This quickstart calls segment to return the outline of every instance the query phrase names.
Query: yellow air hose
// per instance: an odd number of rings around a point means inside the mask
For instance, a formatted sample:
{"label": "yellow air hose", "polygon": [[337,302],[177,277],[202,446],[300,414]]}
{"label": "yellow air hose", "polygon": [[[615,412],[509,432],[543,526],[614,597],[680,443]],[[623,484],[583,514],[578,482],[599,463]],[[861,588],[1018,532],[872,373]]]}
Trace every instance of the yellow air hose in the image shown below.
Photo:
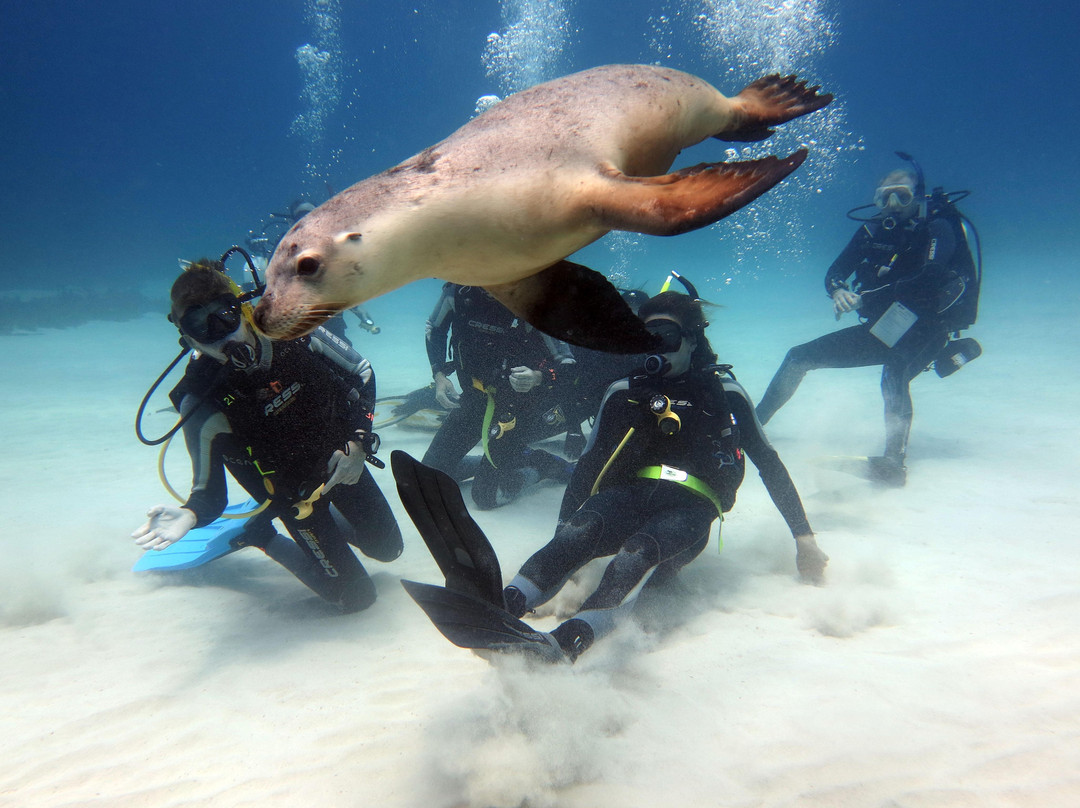
{"label": "yellow air hose", "polygon": [[635,428],[631,427],[606,462],[599,474],[590,491],[590,496],[595,495],[603,478],[632,435],[634,434]]}
{"label": "yellow air hose", "polygon": [[[163,444],[159,453],[158,464],[158,469],[159,477],[163,485],[170,494],[180,503],[186,502],[186,499],[182,496],[172,487],[167,478],[165,470],[165,456],[172,439],[171,435]],[[256,508],[248,512],[237,514],[223,513],[221,518],[234,519],[245,519],[258,514],[265,510],[271,504],[271,499],[267,498]]]}

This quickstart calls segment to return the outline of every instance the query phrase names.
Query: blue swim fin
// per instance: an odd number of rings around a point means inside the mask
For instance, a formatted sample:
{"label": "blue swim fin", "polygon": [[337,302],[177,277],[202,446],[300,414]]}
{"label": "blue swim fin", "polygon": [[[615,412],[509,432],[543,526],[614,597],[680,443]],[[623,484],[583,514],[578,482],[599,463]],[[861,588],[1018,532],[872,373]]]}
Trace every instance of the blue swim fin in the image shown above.
{"label": "blue swim fin", "polygon": [[[192,529],[179,541],[161,550],[146,550],[134,565],[132,571],[161,571],[187,569],[201,565],[239,549],[234,541],[245,529],[249,519],[227,519],[222,517],[203,527]],[[250,499],[243,503],[228,506],[224,513],[237,514],[249,512],[258,507],[258,503]]]}

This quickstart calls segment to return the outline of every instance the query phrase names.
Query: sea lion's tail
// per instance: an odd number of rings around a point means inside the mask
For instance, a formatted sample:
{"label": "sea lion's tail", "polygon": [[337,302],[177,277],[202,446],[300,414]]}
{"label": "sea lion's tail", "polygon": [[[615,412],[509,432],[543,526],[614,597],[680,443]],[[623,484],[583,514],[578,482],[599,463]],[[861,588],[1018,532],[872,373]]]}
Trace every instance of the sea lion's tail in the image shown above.
{"label": "sea lion's tail", "polygon": [[734,119],[735,128],[716,133],[712,136],[723,141],[741,142],[760,141],[774,134],[772,127],[825,107],[834,99],[832,94],[817,94],[821,86],[808,87],[794,75],[784,76],[771,74],[756,81],[744,88],[732,101],[739,113]]}

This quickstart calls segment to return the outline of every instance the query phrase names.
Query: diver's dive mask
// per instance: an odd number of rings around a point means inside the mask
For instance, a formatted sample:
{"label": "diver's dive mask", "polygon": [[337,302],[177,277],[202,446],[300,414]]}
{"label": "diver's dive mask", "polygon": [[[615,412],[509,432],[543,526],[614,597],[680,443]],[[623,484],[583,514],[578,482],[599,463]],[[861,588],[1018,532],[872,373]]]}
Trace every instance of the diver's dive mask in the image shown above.
{"label": "diver's dive mask", "polygon": [[177,324],[183,334],[202,344],[211,344],[219,342],[237,330],[242,322],[242,303],[234,294],[223,294],[205,304],[189,307],[181,316]]}
{"label": "diver's dive mask", "polygon": [[895,184],[877,188],[874,197],[874,204],[881,209],[889,208],[894,209],[907,208],[914,200],[914,192],[910,186],[902,184]]}
{"label": "diver's dive mask", "polygon": [[658,349],[660,353],[672,353],[680,349],[684,335],[682,327],[676,321],[665,319],[656,319],[645,323],[646,330],[660,338],[661,342]]}

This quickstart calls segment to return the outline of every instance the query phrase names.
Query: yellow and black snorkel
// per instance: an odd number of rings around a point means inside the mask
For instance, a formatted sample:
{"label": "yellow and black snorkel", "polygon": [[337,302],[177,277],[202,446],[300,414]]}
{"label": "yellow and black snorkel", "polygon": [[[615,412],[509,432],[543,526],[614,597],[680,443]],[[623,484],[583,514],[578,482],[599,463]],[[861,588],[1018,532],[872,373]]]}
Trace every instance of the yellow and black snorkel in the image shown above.
{"label": "yellow and black snorkel", "polygon": [[250,254],[242,247],[235,245],[224,252],[219,260],[223,268],[230,257],[235,254],[239,254],[244,258],[252,279],[252,288],[245,292],[230,278],[230,282],[235,289],[239,300],[246,306],[249,318],[251,310],[250,301],[262,295],[265,290],[265,284],[260,277],[256,266]]}
{"label": "yellow and black snorkel", "polygon": [[661,294],[665,292],[670,291],[670,287],[673,280],[677,280],[685,289],[688,296],[695,301],[704,302],[695,286],[687,279],[678,272],[674,270],[670,270],[668,275],[661,288]]}

